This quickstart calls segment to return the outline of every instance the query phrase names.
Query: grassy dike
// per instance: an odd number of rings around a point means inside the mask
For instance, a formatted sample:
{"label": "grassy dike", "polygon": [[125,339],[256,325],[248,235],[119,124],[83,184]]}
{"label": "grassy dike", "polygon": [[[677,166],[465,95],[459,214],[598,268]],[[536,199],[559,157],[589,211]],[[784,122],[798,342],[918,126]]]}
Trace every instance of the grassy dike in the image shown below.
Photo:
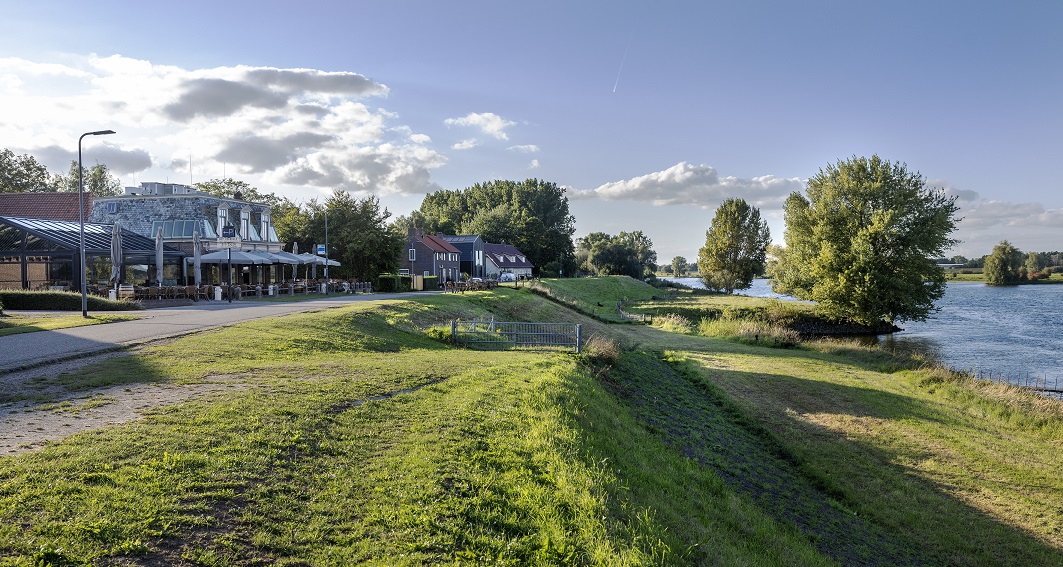
{"label": "grassy dike", "polygon": [[[1059,404],[990,385],[975,385],[936,371],[912,370],[878,353],[836,344],[782,350],[675,333],[638,325],[606,325],[523,290],[504,290],[381,302],[258,321],[182,338],[128,357],[106,361],[56,381],[84,391],[112,384],[147,382],[179,388],[205,382],[228,385],[224,392],[156,410],[137,422],[74,436],[22,456],[0,458],[0,565],[302,565],[495,563],[513,565],[1049,565],[1063,563],[1062,415]],[[453,318],[492,318],[582,321],[593,343],[584,356],[546,353],[473,353],[429,339],[422,330]]]}

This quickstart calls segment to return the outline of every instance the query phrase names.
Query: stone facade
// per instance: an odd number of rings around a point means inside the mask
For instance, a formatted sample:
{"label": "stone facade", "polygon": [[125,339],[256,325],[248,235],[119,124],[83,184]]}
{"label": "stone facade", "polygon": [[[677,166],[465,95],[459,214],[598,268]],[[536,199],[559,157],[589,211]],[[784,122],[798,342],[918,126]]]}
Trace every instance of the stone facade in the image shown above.
{"label": "stone facade", "polygon": [[225,223],[233,226],[241,240],[243,250],[275,252],[283,249],[270,220],[270,208],[265,205],[201,193],[191,192],[183,194],[146,195],[131,193],[120,196],[95,198],[88,221],[109,224],[117,222],[124,228],[150,238],[155,238],[153,231],[165,225],[164,241],[168,244],[191,252],[192,230],[198,231],[206,252],[217,249],[216,241]]}

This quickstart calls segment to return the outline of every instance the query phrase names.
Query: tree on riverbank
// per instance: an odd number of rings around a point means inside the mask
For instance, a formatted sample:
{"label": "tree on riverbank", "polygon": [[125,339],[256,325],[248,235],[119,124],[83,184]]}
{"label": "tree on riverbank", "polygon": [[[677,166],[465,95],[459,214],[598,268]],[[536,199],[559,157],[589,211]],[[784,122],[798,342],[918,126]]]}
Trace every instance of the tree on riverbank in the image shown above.
{"label": "tree on riverbank", "polygon": [[764,271],[767,247],[770,243],[770,234],[766,221],[762,220],[759,210],[740,198],[732,198],[723,202],[717,209],[707,232],[704,246],[699,251],[698,268],[707,288],[716,291],[723,291],[730,294],[737,289],[749,289],[753,279]]}
{"label": "tree on riverbank", "polygon": [[775,291],[818,303],[821,310],[830,316],[870,324],[885,321],[923,320],[935,310],[934,302],[943,296],[946,284],[944,271],[933,261],[956,243],[949,236],[955,229],[957,208],[954,197],[947,197],[942,190],[928,187],[919,172],[909,172],[905,164],[888,162],[876,156],[855,158],[830,165],[808,180],[807,195],[792,193],[784,205],[786,246],[773,273]]}
{"label": "tree on riverbank", "polygon": [[993,252],[986,258],[983,272],[987,284],[996,286],[1017,285],[1024,279],[1020,273],[1020,269],[1024,268],[1025,257],[1021,251],[1005,239],[993,248]]}

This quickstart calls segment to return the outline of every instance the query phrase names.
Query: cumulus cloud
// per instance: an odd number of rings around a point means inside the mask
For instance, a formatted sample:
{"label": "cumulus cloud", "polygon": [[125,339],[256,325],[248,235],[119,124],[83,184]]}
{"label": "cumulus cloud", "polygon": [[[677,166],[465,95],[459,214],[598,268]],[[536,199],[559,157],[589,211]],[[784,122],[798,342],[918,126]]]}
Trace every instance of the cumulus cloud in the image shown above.
{"label": "cumulus cloud", "polygon": [[451,146],[452,149],[457,150],[467,150],[475,147],[479,144],[476,139],[467,139],[456,143]]}
{"label": "cumulus cloud", "polygon": [[515,151],[523,153],[535,153],[540,151],[540,148],[536,145],[515,145],[508,148],[508,150]]}
{"label": "cumulus cloud", "polygon": [[[153,162],[149,153],[142,149],[134,149],[128,150],[109,144],[83,144],[82,158],[84,166],[89,167],[98,163],[105,164],[112,173],[120,175],[142,171],[152,166]],[[31,153],[38,161],[55,171],[68,172],[70,162],[77,160],[76,149],[53,145],[34,149]]]}
{"label": "cumulus cloud", "polygon": [[274,182],[290,185],[307,185],[325,188],[334,188],[357,193],[373,193],[382,195],[427,193],[441,189],[438,185],[432,182],[428,173],[430,169],[440,166],[445,162],[439,155],[419,147],[407,147],[384,144],[378,146],[357,148],[342,154],[315,154],[299,159],[276,170],[272,177]]}
{"label": "cumulus cloud", "polygon": [[448,126],[453,126],[474,127],[480,129],[483,133],[494,137],[500,140],[508,140],[508,136],[505,131],[505,129],[516,124],[515,122],[508,121],[493,113],[470,113],[465,116],[457,118],[449,118],[443,121]]}
{"label": "cumulus cloud", "polygon": [[[271,191],[270,183],[385,194],[418,194],[436,189],[429,172],[445,163],[445,159],[427,146],[431,139],[398,122],[398,116],[369,102],[389,94],[389,87],[353,72],[328,72],[319,70],[240,66],[187,69],[116,55],[104,57],[89,55],[82,58],[68,57],[61,64],[0,57],[0,136],[11,148],[22,148],[54,171],[65,171],[76,156],[76,137],[83,132],[109,128],[119,131],[105,143],[86,144],[85,161],[105,163],[117,174],[135,173],[161,176],[195,167],[197,177],[207,170],[218,176],[227,164],[249,182]],[[502,132],[510,123],[484,115],[468,115],[469,123],[489,132]]]}
{"label": "cumulus cloud", "polygon": [[540,167],[540,163],[538,159],[533,159],[529,164],[528,169],[536,169]]}
{"label": "cumulus cloud", "polygon": [[607,183],[593,190],[575,191],[570,194],[574,198],[594,198],[610,200],[648,201],[658,206],[669,205],[692,205],[711,209],[728,198],[739,197],[758,207],[779,208],[790,193],[803,190],[805,182],[798,178],[780,178],[769,175],[745,179],[734,177],[720,177],[714,167],[681,162],[667,169],[626,180]]}

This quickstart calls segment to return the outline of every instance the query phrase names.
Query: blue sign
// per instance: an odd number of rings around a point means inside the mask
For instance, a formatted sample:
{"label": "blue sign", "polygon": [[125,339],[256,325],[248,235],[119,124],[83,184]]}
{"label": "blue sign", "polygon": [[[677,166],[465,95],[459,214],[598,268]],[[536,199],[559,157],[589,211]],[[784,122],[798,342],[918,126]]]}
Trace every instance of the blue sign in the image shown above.
{"label": "blue sign", "polygon": [[317,244],[317,254],[320,255],[324,255],[326,254],[325,245],[323,244]]}
{"label": "blue sign", "polygon": [[228,225],[230,226],[222,226],[222,238],[234,238],[236,235],[234,226]]}

